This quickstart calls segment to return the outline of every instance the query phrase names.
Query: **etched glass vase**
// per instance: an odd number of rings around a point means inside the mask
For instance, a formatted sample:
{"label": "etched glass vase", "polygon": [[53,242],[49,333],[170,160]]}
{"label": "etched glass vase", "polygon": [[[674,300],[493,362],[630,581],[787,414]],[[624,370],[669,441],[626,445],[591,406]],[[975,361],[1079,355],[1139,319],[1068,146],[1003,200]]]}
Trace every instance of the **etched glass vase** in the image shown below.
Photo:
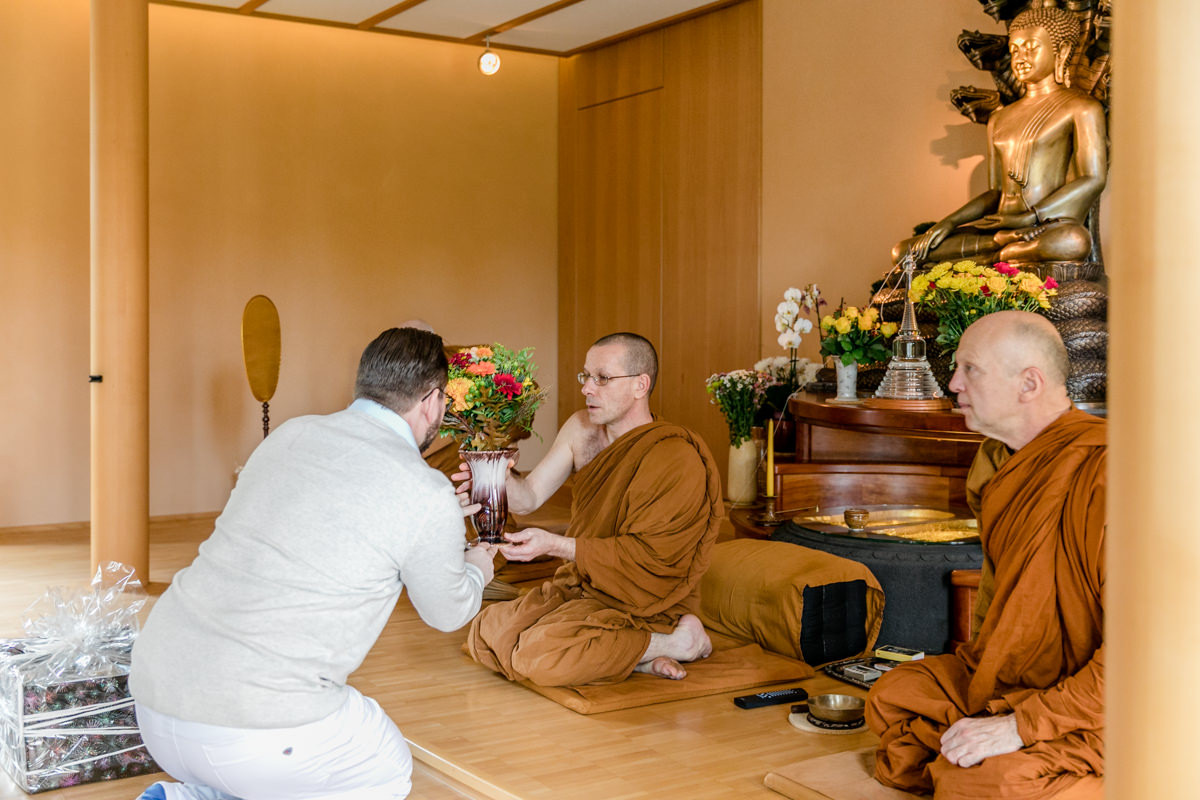
{"label": "etched glass vase", "polygon": [[834,358],[836,376],[836,400],[843,402],[858,401],[857,388],[858,363],[843,364],[839,356]]}
{"label": "etched glass vase", "polygon": [[470,499],[472,503],[479,503],[481,507],[472,517],[472,522],[481,541],[498,544],[504,542],[503,533],[508,514],[506,483],[509,460],[515,457],[517,450],[512,448],[492,451],[478,451],[462,450],[460,454],[469,467],[472,484]]}

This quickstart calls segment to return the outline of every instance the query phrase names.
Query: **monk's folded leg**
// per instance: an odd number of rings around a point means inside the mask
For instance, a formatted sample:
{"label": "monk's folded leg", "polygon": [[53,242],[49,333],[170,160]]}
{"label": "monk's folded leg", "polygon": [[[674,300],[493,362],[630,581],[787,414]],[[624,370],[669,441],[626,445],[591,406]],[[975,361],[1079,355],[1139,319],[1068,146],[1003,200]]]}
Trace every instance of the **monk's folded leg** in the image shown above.
{"label": "monk's folded leg", "polygon": [[1103,768],[1085,754],[1095,751],[1093,742],[1087,740],[1095,735],[1074,733],[1058,740],[1036,743],[1013,753],[989,757],[979,764],[968,768],[957,767],[941,757],[930,765],[937,800],[966,800],[970,798],[1000,798],[1004,800],[1043,800],[1050,797],[1059,800],[1103,800],[1103,778],[1092,770]]}
{"label": "monk's folded leg", "polygon": [[[940,754],[940,738],[947,728],[964,715],[947,690],[922,662],[912,662],[895,668],[877,680],[868,697],[866,715],[868,725],[881,739],[876,756],[876,778],[883,784],[908,791],[931,792],[935,786],[928,767]],[[953,655],[926,659],[954,659]]]}
{"label": "monk's folded leg", "polygon": [[568,587],[555,582],[546,582],[542,586],[511,601],[495,603],[483,609],[471,624],[463,649],[473,660],[511,680],[520,680],[526,677],[513,667],[513,655],[521,635],[548,614],[570,600],[579,596],[578,587]]}
{"label": "monk's folded leg", "polygon": [[513,669],[535,683],[544,686],[572,686],[618,682],[628,677],[648,647],[651,630],[641,628],[638,621],[624,613],[608,607],[597,601],[581,599],[564,603],[522,634],[512,656]]}

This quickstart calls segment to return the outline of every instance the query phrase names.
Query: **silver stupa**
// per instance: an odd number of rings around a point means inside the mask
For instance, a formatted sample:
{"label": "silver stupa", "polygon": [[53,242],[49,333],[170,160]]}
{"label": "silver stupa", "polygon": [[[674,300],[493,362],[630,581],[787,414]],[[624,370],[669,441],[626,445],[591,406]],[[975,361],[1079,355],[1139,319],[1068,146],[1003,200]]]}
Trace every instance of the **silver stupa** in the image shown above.
{"label": "silver stupa", "polygon": [[889,361],[885,375],[873,397],[866,402],[869,406],[900,408],[915,410],[935,410],[952,408],[952,403],[943,393],[934,377],[926,355],[926,345],[918,330],[914,306],[910,293],[916,258],[909,252],[902,261],[900,267],[903,272],[904,296],[905,300],[902,321],[892,345],[893,355]]}

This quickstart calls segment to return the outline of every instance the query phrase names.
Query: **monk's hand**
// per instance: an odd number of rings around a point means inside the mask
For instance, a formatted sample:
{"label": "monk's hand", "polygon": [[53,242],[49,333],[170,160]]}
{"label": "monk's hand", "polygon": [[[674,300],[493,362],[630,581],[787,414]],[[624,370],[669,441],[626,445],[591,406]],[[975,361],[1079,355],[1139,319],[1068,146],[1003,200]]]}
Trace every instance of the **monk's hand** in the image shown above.
{"label": "monk's hand", "polygon": [[508,543],[500,545],[500,551],[509,561],[529,561],[540,556],[545,555],[573,560],[575,551],[573,539],[538,528],[528,528],[504,534]]}
{"label": "monk's hand", "polygon": [[465,551],[464,558],[466,562],[475,566],[480,569],[484,577],[484,584],[490,583],[494,576],[494,557],[497,550],[495,545],[480,541]]}
{"label": "monk's hand", "polygon": [[460,462],[459,467],[459,471],[452,474],[450,478],[456,485],[455,491],[459,502],[461,506],[465,507],[470,504],[470,494],[472,486],[471,474],[468,465],[464,462]]}
{"label": "monk's hand", "polygon": [[941,738],[941,753],[948,761],[960,767],[974,766],[989,757],[1015,752],[1025,746],[1018,733],[1016,718],[1012,713],[988,717],[967,717],[959,720],[949,727]]}

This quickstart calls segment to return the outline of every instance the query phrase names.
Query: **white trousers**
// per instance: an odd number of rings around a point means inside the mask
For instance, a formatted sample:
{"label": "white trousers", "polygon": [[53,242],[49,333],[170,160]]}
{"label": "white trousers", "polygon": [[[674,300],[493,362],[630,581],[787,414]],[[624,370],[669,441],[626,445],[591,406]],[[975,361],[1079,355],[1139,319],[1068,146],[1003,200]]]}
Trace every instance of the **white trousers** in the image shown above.
{"label": "white trousers", "polygon": [[139,726],[147,749],[164,771],[181,783],[163,783],[167,800],[385,800],[402,800],[411,790],[412,756],[400,731],[374,700],[347,686],[348,697],[340,709],[322,720],[293,728],[273,729],[237,729],[179,720],[136,704]]}

